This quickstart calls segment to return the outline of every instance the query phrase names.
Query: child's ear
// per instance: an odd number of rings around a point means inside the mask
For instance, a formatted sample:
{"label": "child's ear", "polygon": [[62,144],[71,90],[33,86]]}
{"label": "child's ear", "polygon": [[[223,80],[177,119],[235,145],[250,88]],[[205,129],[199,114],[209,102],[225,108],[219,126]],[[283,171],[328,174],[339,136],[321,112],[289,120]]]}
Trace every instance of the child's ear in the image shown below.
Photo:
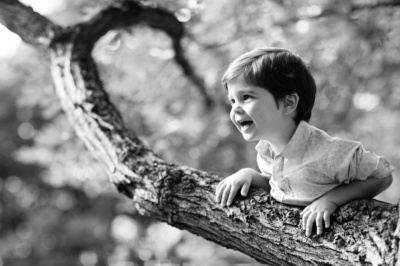
{"label": "child's ear", "polygon": [[286,115],[294,115],[297,113],[295,112],[299,101],[299,97],[297,93],[293,93],[291,94],[286,96],[284,100],[284,104],[283,113]]}

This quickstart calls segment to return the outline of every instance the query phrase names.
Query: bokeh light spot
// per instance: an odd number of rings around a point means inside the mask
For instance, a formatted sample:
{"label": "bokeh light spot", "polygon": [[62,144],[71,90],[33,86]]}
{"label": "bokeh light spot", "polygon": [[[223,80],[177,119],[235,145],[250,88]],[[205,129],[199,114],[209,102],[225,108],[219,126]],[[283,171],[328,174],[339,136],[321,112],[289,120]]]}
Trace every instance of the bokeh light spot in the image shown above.
{"label": "bokeh light spot", "polygon": [[138,254],[139,258],[143,261],[147,261],[151,259],[152,255],[152,252],[151,251],[146,249],[141,249],[143,250],[140,250]]}
{"label": "bokeh light spot", "polygon": [[18,134],[21,138],[26,140],[29,139],[33,138],[33,137],[35,134],[35,129],[31,123],[25,122],[26,123],[22,123],[18,128]]}
{"label": "bokeh light spot", "polygon": [[380,103],[380,98],[378,95],[370,93],[356,93],[353,97],[353,103],[356,108],[366,111],[370,111],[376,108]]}
{"label": "bokeh light spot", "polygon": [[171,49],[167,49],[151,48],[148,53],[149,53],[150,56],[163,60],[166,60],[171,59],[175,56],[175,52]]}
{"label": "bokeh light spot", "polygon": [[76,203],[76,199],[75,199],[74,195],[71,194],[67,192],[61,192],[56,195],[55,204],[57,208],[63,211],[64,211],[68,210],[74,207]]}
{"label": "bokeh light spot", "polygon": [[85,266],[92,266],[96,265],[98,261],[98,257],[96,253],[92,251],[84,251],[83,253],[82,251],[79,257],[81,264]]}
{"label": "bokeh light spot", "polygon": [[32,249],[30,244],[25,242],[21,242],[23,243],[17,243],[14,247],[13,252],[16,257],[23,258],[27,258],[31,253],[31,251]]}
{"label": "bokeh light spot", "polygon": [[191,13],[190,9],[186,8],[182,8],[175,12],[175,14],[176,18],[181,22],[186,22],[190,20],[191,18]]}
{"label": "bokeh light spot", "polygon": [[312,5],[308,7],[307,8],[307,12],[308,16],[313,17],[315,17],[321,15],[322,11],[321,7],[320,7],[316,5]]}
{"label": "bokeh light spot", "polygon": [[310,27],[310,22],[306,20],[299,20],[296,24],[296,30],[300,33],[307,33],[309,31]]}
{"label": "bokeh light spot", "polygon": [[128,242],[132,241],[138,237],[139,230],[139,226],[136,221],[127,216],[123,215],[120,215],[116,217],[112,223],[112,235],[117,239],[121,241],[126,241]]}
{"label": "bokeh light spot", "polygon": [[6,179],[5,186],[8,191],[13,194],[17,194],[20,190],[21,191],[23,184],[20,178],[16,176],[11,176]]}
{"label": "bokeh light spot", "polygon": [[201,153],[200,149],[196,148],[192,148],[189,150],[189,154],[190,158],[195,160],[200,158],[201,154]]}

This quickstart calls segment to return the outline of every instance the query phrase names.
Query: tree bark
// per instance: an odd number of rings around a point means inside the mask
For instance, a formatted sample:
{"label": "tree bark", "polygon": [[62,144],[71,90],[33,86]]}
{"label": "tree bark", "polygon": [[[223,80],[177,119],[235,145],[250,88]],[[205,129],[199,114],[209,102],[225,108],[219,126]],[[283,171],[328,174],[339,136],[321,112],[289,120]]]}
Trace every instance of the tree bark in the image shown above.
{"label": "tree bark", "polygon": [[[260,191],[252,191],[246,199],[238,197],[232,206],[224,209],[214,201],[214,191],[220,177],[188,167],[165,162],[144,145],[139,139],[126,129],[119,111],[110,101],[98,74],[96,65],[91,56],[91,51],[96,41],[110,30],[145,22],[149,27],[166,32],[174,41],[174,45],[178,45],[183,35],[183,26],[168,12],[161,9],[142,6],[132,1],[119,2],[102,11],[90,21],[65,29],[58,26],[16,1],[8,0],[0,0],[0,21],[27,42],[37,47],[45,48],[50,55],[51,67],[57,94],[63,109],[76,132],[93,155],[102,162],[112,182],[120,192],[133,199],[138,210],[143,214],[181,229],[187,230],[228,248],[238,250],[268,265],[398,265],[400,229],[398,207],[373,200],[362,200],[353,202],[342,207],[334,214],[331,228],[320,236],[306,237],[300,225],[300,208],[283,205],[270,198],[267,193]],[[180,58],[184,58],[180,47]]]}

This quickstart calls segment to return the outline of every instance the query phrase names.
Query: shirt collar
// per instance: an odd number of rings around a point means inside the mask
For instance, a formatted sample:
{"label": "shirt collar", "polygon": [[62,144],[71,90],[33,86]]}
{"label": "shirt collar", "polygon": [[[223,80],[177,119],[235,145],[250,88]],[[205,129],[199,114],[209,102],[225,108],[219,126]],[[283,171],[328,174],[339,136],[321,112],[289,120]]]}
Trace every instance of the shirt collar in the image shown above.
{"label": "shirt collar", "polygon": [[298,157],[304,154],[306,146],[306,145],[311,134],[311,129],[308,123],[304,121],[301,121],[292,137],[282,152],[281,155],[285,158],[289,159]]}
{"label": "shirt collar", "polygon": [[275,156],[274,152],[270,145],[270,143],[266,140],[260,140],[256,146],[255,148],[259,154],[260,154],[265,158],[269,159],[273,159]]}
{"label": "shirt collar", "polygon": [[[308,123],[304,121],[301,121],[292,137],[280,155],[285,158],[292,159],[303,155],[305,152],[306,145],[311,134],[311,129]],[[261,140],[255,147],[258,152],[263,155],[269,158],[274,159],[275,155],[271,147],[269,142],[265,140]]]}

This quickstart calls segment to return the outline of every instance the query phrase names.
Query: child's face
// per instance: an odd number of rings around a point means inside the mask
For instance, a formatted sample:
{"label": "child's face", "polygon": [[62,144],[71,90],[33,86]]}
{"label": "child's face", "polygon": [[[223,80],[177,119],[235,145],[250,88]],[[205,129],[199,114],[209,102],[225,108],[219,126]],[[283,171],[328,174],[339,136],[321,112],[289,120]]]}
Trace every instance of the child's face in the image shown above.
{"label": "child's face", "polygon": [[248,141],[267,140],[272,142],[280,137],[282,130],[285,130],[284,125],[285,125],[284,120],[286,119],[282,112],[283,104],[279,101],[278,108],[272,94],[265,89],[247,83],[242,76],[240,76],[228,83],[228,97],[232,105],[230,115],[231,120],[242,134],[245,140]]}

